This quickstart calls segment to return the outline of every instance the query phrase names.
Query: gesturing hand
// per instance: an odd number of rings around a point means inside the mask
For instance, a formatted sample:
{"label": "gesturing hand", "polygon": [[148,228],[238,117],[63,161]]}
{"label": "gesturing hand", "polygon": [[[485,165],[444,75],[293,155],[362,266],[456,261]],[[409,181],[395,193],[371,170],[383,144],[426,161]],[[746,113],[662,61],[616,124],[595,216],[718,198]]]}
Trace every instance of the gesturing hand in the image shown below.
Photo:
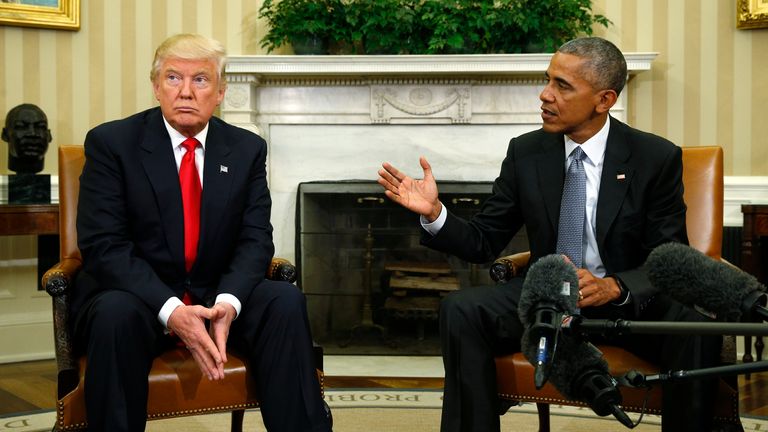
{"label": "gesturing hand", "polygon": [[221,309],[209,308],[197,305],[183,306],[176,308],[171,314],[167,323],[168,329],[174,332],[186,346],[191,353],[202,373],[210,380],[223,379],[224,374],[223,366],[225,359],[205,328],[205,320],[215,321],[220,319],[219,315],[225,313]]}
{"label": "gesturing hand", "polygon": [[442,206],[438,198],[438,191],[435,179],[432,174],[431,166],[423,156],[419,159],[423,172],[423,180],[416,180],[406,175],[387,162],[382,164],[382,168],[378,172],[379,176],[378,183],[384,187],[386,196],[404,207],[425,217],[431,222],[439,216]]}

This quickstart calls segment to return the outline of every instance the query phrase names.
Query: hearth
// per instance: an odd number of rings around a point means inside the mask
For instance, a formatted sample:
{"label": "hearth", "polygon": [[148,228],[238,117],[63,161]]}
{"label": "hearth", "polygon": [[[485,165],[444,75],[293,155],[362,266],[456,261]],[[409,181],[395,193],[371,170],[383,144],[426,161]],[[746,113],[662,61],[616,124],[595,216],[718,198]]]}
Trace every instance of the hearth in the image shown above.
{"label": "hearth", "polygon": [[[452,256],[430,250],[419,243],[421,232],[417,216],[387,199],[379,185],[372,181],[333,181],[303,182],[298,187],[296,210],[296,257],[299,273],[298,283],[307,298],[310,321],[314,337],[330,354],[439,354],[436,319],[441,297],[452,290],[491,284],[487,265],[470,264]],[[492,182],[441,182],[439,186],[442,201],[450,211],[467,218],[477,212],[491,191]],[[524,250],[528,245],[523,231],[510,244],[509,250]]]}

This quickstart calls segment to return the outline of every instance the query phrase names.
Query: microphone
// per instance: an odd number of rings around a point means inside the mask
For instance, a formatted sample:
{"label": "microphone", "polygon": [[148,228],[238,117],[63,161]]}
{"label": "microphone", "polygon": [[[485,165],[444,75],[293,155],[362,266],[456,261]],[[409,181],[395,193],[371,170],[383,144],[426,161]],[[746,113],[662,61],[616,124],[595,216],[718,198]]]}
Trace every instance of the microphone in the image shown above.
{"label": "microphone", "polygon": [[755,277],[729,264],[715,260],[693,248],[679,243],[667,243],[657,247],[649,254],[646,263],[651,284],[680,302],[689,306],[696,305],[714,314],[719,321],[738,321],[742,320],[752,321],[768,319],[766,287],[757,281]]}
{"label": "microphone", "polygon": [[521,341],[522,352],[531,364],[535,366],[534,383],[538,390],[546,383],[555,353],[562,314],[572,314],[577,312],[578,280],[575,267],[566,261],[562,255],[549,255],[540,259],[530,267],[525,280],[518,305],[519,316],[525,328]]}
{"label": "microphone", "polygon": [[575,267],[566,261],[562,255],[549,255],[540,259],[530,267],[526,277],[518,306],[518,313],[525,327],[521,342],[522,352],[530,363],[535,366],[534,383],[539,390],[548,379],[563,396],[569,399],[586,402],[597,415],[604,416],[611,414],[629,429],[634,427],[632,421],[620,407],[622,398],[616,382],[609,374],[607,364],[601,352],[593,345],[577,337],[561,336],[560,326],[563,315],[577,315],[578,279]]}
{"label": "microphone", "polygon": [[595,413],[600,416],[612,415],[625,426],[629,428],[635,427],[632,421],[619,406],[622,402],[622,397],[617,385],[617,381],[609,374],[608,365],[601,352],[593,344],[573,337],[565,336],[560,339],[559,355],[552,369],[550,381],[561,394],[569,399],[586,402]]}

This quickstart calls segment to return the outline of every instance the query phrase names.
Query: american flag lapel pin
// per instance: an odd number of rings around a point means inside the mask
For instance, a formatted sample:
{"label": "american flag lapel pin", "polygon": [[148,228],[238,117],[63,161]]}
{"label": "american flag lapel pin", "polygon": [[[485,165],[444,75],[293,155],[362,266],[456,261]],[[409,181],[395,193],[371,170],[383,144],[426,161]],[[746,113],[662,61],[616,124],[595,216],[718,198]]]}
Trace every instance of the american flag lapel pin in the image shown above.
{"label": "american flag lapel pin", "polygon": [[626,175],[623,173],[617,173],[616,179],[618,180],[616,181],[624,181],[626,179]]}
{"label": "american flag lapel pin", "polygon": [[220,173],[228,173],[228,167],[223,165],[220,165]]}

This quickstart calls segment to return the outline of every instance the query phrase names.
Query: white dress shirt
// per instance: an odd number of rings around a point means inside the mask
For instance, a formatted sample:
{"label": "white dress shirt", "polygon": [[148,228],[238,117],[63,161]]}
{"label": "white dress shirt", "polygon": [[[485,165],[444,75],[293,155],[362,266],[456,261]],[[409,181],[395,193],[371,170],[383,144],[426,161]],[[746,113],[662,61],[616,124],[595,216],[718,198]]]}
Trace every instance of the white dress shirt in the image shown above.
{"label": "white dress shirt", "polygon": [[[163,118],[165,125],[170,137],[176,163],[177,171],[179,170],[181,161],[187,150],[180,144],[188,138],[177,131]],[[202,144],[195,149],[195,160],[202,189],[203,183],[203,173],[205,149],[208,127],[207,123],[205,128],[194,137]],[[167,330],[167,322],[171,314],[178,306],[182,306],[183,302],[177,296],[172,296],[163,305],[158,315],[158,319]],[[232,305],[235,309],[237,318],[241,310],[241,302],[232,294],[223,293],[216,296],[215,303],[223,302]]]}

